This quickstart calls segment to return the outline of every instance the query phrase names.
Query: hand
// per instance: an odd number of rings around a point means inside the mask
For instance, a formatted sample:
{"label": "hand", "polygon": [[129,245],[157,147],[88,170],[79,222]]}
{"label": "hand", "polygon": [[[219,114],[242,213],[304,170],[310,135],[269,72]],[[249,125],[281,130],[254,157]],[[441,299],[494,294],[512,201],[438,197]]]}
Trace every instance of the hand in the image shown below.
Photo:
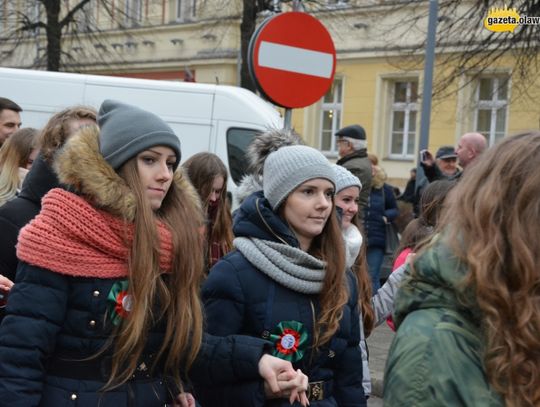
{"label": "hand", "polygon": [[183,392],[184,393],[180,393],[174,401],[173,404],[174,407],[195,407],[196,405],[195,400],[191,393]]}
{"label": "hand", "polygon": [[265,394],[268,399],[279,398],[288,398],[291,405],[297,400],[302,406],[309,406],[309,401],[306,394],[308,386],[308,378],[299,368],[291,378],[290,372],[285,372],[277,376],[278,385],[280,389],[277,393],[271,391],[266,381],[265,384]]}
{"label": "hand", "polygon": [[[265,394],[269,397],[282,397],[290,395],[290,399],[291,405],[296,399],[304,406],[309,404],[305,393],[308,387],[308,382],[307,377],[300,371],[295,371],[290,362],[266,354],[261,357],[259,364],[259,373],[265,381]],[[282,386],[284,392],[282,396]]]}
{"label": "hand", "polygon": [[435,161],[432,154],[427,150],[421,150],[420,152],[420,156],[421,164],[422,162],[425,166],[430,167],[434,165]]}
{"label": "hand", "polygon": [[6,277],[2,275],[0,275],[0,290],[2,291],[9,292],[13,286],[14,284],[11,280]]}

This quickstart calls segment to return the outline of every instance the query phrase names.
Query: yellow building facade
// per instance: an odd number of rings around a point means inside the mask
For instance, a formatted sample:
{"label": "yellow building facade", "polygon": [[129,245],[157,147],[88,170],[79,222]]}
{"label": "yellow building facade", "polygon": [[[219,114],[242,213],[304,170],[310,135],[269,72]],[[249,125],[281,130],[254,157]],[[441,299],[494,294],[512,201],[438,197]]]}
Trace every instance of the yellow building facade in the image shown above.
{"label": "yellow building facade", "polygon": [[[308,144],[320,149],[332,160],[338,157],[333,135],[337,129],[350,124],[360,124],[367,130],[368,150],[377,155],[393,183],[403,185],[416,161],[419,139],[423,82],[423,62],[428,2],[416,2],[415,9],[402,2],[379,0],[327,0],[315,2],[304,2],[306,10],[321,20],[331,33],[337,52],[337,65],[333,88],[315,105],[293,111],[293,126],[305,139]],[[239,85],[241,0],[111,0],[106,10],[102,1],[91,0],[63,38],[63,49],[69,57],[64,60],[63,70],[170,80],[194,80],[198,82]],[[527,80],[516,80],[516,61],[512,54],[508,54],[476,73],[465,72],[445,88],[446,96],[436,96],[433,100],[429,133],[429,149],[434,152],[441,145],[454,145],[462,133],[478,130],[486,135],[490,145],[506,135],[521,131],[540,128],[540,80],[536,72],[531,72]],[[0,33],[4,33],[0,48],[1,66],[43,69],[44,33],[42,29],[20,40],[14,49],[5,34],[18,23],[12,16],[17,8],[30,15],[44,12],[35,7],[36,2],[14,0],[0,2]],[[434,84],[440,83],[451,64],[445,64],[448,55],[460,53],[460,47],[437,47],[434,77]],[[465,1],[451,16],[440,15],[439,30],[451,21],[466,18],[471,2]],[[479,41],[490,32],[477,26],[481,21],[470,19],[471,29],[477,30]],[[79,1],[65,0],[64,12]],[[288,4],[280,6],[283,12],[291,10]],[[258,16],[260,21],[271,13],[263,13]],[[498,45],[485,46],[486,53]],[[481,60],[484,56],[480,53],[475,57]]]}

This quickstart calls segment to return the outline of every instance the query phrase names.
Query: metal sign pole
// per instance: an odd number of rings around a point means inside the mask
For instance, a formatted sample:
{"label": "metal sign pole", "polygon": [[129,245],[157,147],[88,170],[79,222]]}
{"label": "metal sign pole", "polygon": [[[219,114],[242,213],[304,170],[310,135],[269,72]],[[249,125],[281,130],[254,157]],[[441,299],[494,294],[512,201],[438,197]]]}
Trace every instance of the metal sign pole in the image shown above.
{"label": "metal sign pole", "polygon": [[[437,20],[438,10],[438,0],[430,0],[429,5],[429,12],[428,29],[426,51],[425,60],[423,93],[422,100],[420,132],[419,147],[419,151],[428,148],[429,142],[429,132],[431,111],[432,91],[434,60],[436,37]],[[420,163],[419,155],[417,152],[417,170],[415,191],[417,192],[421,187],[427,183],[423,169]]]}
{"label": "metal sign pole", "polygon": [[292,127],[292,109],[288,108],[285,109],[284,118],[284,129],[286,130],[290,130]]}

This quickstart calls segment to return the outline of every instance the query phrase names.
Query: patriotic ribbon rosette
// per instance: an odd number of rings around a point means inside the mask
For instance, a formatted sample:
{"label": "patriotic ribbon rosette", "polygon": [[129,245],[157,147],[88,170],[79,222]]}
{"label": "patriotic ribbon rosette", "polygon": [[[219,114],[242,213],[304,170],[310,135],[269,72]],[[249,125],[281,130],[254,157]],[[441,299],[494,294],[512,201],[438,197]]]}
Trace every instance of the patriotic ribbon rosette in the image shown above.
{"label": "patriotic ribbon rosette", "polygon": [[296,321],[283,321],[279,323],[271,334],[269,339],[275,344],[273,355],[282,359],[294,362],[301,360],[304,355],[308,342],[308,334],[303,324]]}
{"label": "patriotic ribbon rosette", "polygon": [[132,308],[132,296],[128,294],[128,280],[123,280],[117,282],[112,286],[107,299],[109,303],[109,313],[111,321],[115,326],[119,325],[123,319],[127,317]]}

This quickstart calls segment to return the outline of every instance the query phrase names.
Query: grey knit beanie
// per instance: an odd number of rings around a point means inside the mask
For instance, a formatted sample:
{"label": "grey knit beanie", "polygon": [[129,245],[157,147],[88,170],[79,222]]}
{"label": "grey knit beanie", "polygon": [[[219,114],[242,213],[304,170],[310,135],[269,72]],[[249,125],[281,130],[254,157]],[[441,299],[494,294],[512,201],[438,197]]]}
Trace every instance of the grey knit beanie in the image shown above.
{"label": "grey knit beanie", "polygon": [[178,166],[181,156],[180,141],[168,124],[154,114],[134,106],[111,100],[105,100],[100,107],[97,120],[100,131],[100,151],[104,158],[115,170],[119,168],[127,161],[141,152],[153,146],[163,146],[170,147],[176,154],[175,170]]}
{"label": "grey knit beanie", "polygon": [[263,187],[264,195],[268,200],[273,210],[276,211],[280,205],[293,190],[306,181],[317,178],[323,178],[328,180],[335,185],[335,176],[329,161],[317,150],[311,147],[300,145],[283,147],[269,155],[265,161],[263,172]]}
{"label": "grey knit beanie", "polygon": [[334,171],[336,183],[336,194],[345,189],[353,186],[357,186],[361,191],[362,185],[359,179],[348,170],[344,167],[339,165],[333,164],[332,167]]}

